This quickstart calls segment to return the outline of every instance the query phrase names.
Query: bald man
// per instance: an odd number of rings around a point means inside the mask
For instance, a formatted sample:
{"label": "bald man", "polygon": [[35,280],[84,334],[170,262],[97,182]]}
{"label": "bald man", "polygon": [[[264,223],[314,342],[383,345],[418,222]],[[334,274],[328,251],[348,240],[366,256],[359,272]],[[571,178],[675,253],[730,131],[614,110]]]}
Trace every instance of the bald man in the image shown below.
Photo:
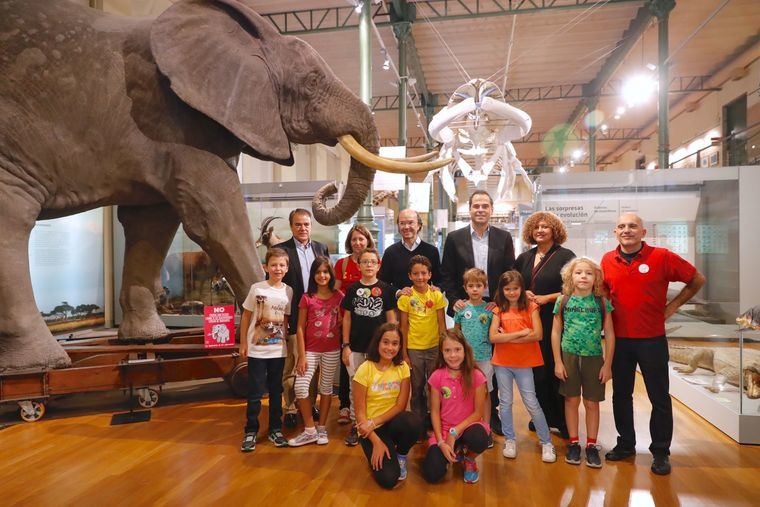
{"label": "bald man", "polygon": [[[647,232],[642,220],[637,214],[628,213],[621,215],[614,230],[619,246],[614,250],[605,254],[601,263],[604,274],[604,283],[614,310],[612,316],[616,338],[616,346],[612,367],[613,393],[613,413],[618,434],[617,445],[605,455],[608,461],[619,461],[635,455],[636,442],[633,417],[633,395],[636,367],[640,368],[652,409],[650,420],[651,443],[649,450],[653,455],[652,472],[659,475],[668,475],[671,469],[669,458],[673,429],[672,403],[669,393],[668,350],[665,334],[665,321],[698,292],[705,282],[705,278],[693,265],[667,249],[651,246],[642,241]],[[682,282],[686,284],[677,296],[668,303],[666,299],[669,282]]]}

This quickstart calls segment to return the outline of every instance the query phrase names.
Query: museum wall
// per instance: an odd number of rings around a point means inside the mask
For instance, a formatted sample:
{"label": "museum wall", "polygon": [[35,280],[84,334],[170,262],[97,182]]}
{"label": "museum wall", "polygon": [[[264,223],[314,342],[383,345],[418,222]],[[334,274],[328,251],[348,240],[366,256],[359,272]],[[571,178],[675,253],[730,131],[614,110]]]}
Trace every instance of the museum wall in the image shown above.
{"label": "museum wall", "polygon": [[[707,94],[697,105],[697,109],[690,112],[685,111],[676,116],[672,116],[669,123],[671,154],[682,148],[686,150],[683,155],[693,153],[688,147],[698,138],[702,138],[714,131],[716,136],[722,136],[723,107],[742,95],[747,93],[748,126],[760,120],[760,94],[757,87],[760,82],[760,60],[755,60],[748,68],[747,74],[742,78],[735,81],[730,79],[721,85],[722,90]],[[647,164],[657,160],[657,134],[656,129],[647,140],[642,141],[637,149],[629,149],[617,161],[605,167],[605,171],[620,170],[630,170],[636,168],[636,162],[643,154]],[[725,165],[720,160],[718,165]]]}

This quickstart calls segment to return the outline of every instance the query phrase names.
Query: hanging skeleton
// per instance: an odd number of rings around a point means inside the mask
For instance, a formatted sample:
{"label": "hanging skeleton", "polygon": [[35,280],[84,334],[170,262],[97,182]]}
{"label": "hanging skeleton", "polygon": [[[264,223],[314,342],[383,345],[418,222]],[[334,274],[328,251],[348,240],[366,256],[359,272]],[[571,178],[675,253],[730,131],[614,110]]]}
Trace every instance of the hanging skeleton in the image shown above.
{"label": "hanging skeleton", "polygon": [[440,153],[441,158],[453,158],[454,162],[440,169],[440,176],[443,187],[453,201],[457,201],[453,175],[458,169],[462,175],[477,186],[488,178],[491,173],[500,173],[496,200],[531,203],[533,196],[533,186],[517,156],[511,141],[524,137],[530,131],[532,120],[528,114],[506,103],[503,93],[495,83],[481,79],[473,79],[456,90],[445,107],[434,116],[429,125],[429,133],[437,141],[443,144]]}

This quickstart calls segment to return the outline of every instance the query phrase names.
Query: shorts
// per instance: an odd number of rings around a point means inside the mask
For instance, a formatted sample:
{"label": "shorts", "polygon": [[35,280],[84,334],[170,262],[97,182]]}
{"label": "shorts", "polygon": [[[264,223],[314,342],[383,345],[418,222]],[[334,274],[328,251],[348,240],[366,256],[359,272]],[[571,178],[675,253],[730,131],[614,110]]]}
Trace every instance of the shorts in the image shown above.
{"label": "shorts", "polygon": [[487,384],[488,392],[493,392],[493,379],[494,371],[493,366],[490,361],[476,361],[477,366],[485,376],[487,380]]}
{"label": "shorts", "polygon": [[598,402],[604,401],[605,397],[605,385],[599,379],[599,374],[604,362],[603,356],[579,356],[562,350],[562,359],[567,375],[567,379],[560,384],[559,393],[566,397],[575,397],[582,396],[586,400]]}

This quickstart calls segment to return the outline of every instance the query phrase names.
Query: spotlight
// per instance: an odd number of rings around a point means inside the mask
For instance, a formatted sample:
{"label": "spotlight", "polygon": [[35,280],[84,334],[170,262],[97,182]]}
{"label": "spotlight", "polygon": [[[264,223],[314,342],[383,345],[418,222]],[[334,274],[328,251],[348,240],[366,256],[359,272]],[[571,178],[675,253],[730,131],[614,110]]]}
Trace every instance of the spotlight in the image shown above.
{"label": "spotlight", "polygon": [[612,117],[616,120],[618,120],[622,117],[618,114],[617,114]]}
{"label": "spotlight", "polygon": [[657,83],[651,77],[643,75],[638,75],[630,78],[622,85],[622,95],[625,102],[631,107],[642,104],[647,101],[654,91],[657,85]]}
{"label": "spotlight", "polygon": [[567,172],[567,167],[563,165],[562,165],[557,168],[558,170],[558,172],[563,173]]}
{"label": "spotlight", "polygon": [[608,126],[607,124],[603,124],[600,127],[600,129],[602,132],[606,132],[608,130]]}
{"label": "spotlight", "polygon": [[581,159],[581,158],[583,154],[583,150],[579,149],[576,149],[572,151],[571,158],[576,161]]}
{"label": "spotlight", "polygon": [[616,109],[616,119],[618,119],[617,117],[621,116],[626,113],[626,108],[623,106],[618,106]]}
{"label": "spotlight", "polygon": [[382,69],[387,72],[390,68],[390,63],[389,59],[386,58],[383,63],[382,65]]}

